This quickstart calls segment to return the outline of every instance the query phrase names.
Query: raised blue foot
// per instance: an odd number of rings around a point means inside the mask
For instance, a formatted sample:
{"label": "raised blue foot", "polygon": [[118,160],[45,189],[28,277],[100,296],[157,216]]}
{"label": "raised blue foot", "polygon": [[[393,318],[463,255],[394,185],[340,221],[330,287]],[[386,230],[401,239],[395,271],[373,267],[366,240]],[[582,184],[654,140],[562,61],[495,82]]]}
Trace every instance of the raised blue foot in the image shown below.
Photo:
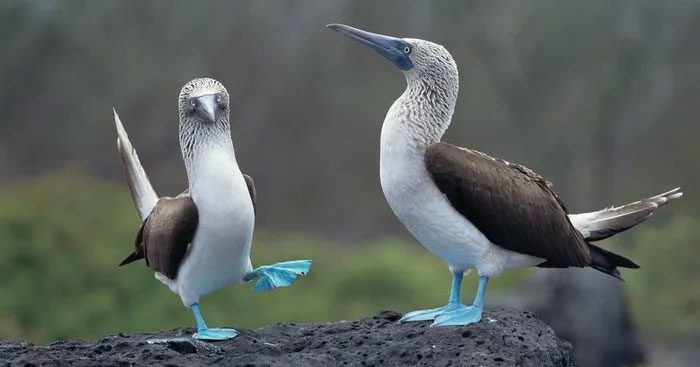
{"label": "raised blue foot", "polygon": [[206,324],[201,314],[198,303],[193,303],[190,307],[194,315],[197,327],[197,332],[193,334],[193,338],[200,340],[216,341],[232,339],[238,335],[237,331],[233,329],[221,328],[209,328]]}
{"label": "raised blue foot", "polygon": [[262,292],[271,290],[275,288],[290,286],[298,277],[308,274],[311,266],[311,260],[297,260],[293,261],[282,262],[271,265],[261,266],[247,274],[244,278],[245,282],[258,278],[253,288],[253,292]]}
{"label": "raised blue foot", "polygon": [[193,336],[193,338],[201,340],[207,340],[211,341],[224,340],[232,339],[238,335],[237,331],[233,329],[221,328],[206,328],[197,331]]}
{"label": "raised blue foot", "polygon": [[473,306],[466,306],[460,302],[460,291],[463,275],[463,271],[456,271],[453,275],[453,279],[450,297],[447,305],[437,308],[410,312],[404,315],[398,322],[409,322],[434,320],[433,326],[464,325],[480,322],[482,314],[485,289],[488,281],[488,277],[480,277],[479,285]]}

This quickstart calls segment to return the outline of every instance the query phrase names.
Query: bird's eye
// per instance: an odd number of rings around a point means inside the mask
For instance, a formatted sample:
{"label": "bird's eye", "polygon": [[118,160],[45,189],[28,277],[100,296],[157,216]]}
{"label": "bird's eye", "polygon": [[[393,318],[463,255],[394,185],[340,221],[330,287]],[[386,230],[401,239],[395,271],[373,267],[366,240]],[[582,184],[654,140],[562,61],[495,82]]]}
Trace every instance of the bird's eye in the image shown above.
{"label": "bird's eye", "polygon": [[403,50],[405,54],[410,54],[411,50],[412,49],[408,46],[406,46]]}
{"label": "bird's eye", "polygon": [[221,103],[222,99],[221,95],[220,94],[216,94],[216,97],[215,98],[217,103]]}
{"label": "bird's eye", "polygon": [[190,101],[190,105],[193,109],[194,108],[197,106],[197,100],[195,98],[191,98]]}

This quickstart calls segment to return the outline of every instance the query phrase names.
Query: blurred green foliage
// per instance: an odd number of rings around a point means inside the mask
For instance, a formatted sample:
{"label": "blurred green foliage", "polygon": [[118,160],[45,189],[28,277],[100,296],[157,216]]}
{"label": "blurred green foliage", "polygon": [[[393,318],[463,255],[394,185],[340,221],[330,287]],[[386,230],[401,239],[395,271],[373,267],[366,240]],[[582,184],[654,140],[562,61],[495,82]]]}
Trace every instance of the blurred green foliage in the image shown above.
{"label": "blurred green foliage", "polygon": [[627,271],[625,276],[629,284],[629,294],[633,312],[644,333],[672,339],[700,340],[700,250],[698,240],[700,236],[700,220],[677,216],[668,226],[657,228],[648,228],[634,232],[633,241],[635,249],[628,254],[643,268],[639,271]]}
{"label": "blurred green foliage", "polygon": [[[64,171],[0,190],[0,339],[24,338],[41,343],[63,338],[95,338],[108,333],[154,331],[194,324],[190,314],[178,297],[152,277],[152,272],[140,263],[121,268],[115,266],[132,250],[133,238],[139,223],[128,192],[124,185],[93,180],[75,171]],[[252,327],[283,321],[321,321],[353,318],[374,313],[382,309],[408,310],[436,306],[446,301],[450,279],[445,264],[415,244],[392,239],[377,240],[358,246],[342,246],[303,236],[273,234],[257,230],[252,256],[255,265],[290,259],[310,258],[315,261],[311,274],[297,282],[293,287],[262,294],[251,293],[251,284],[227,287],[203,299],[202,306],[207,321],[212,325]],[[666,228],[639,230],[633,259],[645,265],[643,271],[626,272],[633,306],[645,331],[670,337],[700,335],[698,312],[700,288],[694,239],[700,230],[695,220],[679,218]],[[489,290],[505,289],[516,284],[527,271],[512,271],[494,280]],[[476,282],[473,274],[465,281],[464,298],[471,297]]]}

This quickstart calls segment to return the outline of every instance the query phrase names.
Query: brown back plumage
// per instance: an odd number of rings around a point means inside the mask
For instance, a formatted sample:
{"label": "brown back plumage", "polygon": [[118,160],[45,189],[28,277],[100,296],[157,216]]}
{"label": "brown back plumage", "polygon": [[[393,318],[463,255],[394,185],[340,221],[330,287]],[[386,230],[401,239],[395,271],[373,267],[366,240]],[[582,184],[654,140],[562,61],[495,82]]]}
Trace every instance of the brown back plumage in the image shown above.
{"label": "brown back plumage", "polygon": [[198,221],[198,212],[191,196],[181,196],[176,198],[160,200],[143,226],[141,238],[141,243],[148,266],[172,279],[176,278],[179,267],[196,232]]}
{"label": "brown back plumage", "polygon": [[550,183],[528,168],[491,157],[483,153],[458,147],[445,143],[436,143],[429,147],[426,154],[426,167],[437,186],[447,197],[455,209],[463,215],[471,222],[494,244],[512,251],[537,257],[547,260],[541,265],[551,267],[586,266],[591,260],[589,249],[585,241],[568,220],[566,208],[550,188]]}
{"label": "brown back plumage", "polygon": [[179,267],[196,232],[198,221],[198,211],[191,197],[187,194],[182,194],[175,198],[161,198],[141,226],[137,235],[135,243],[135,251],[120,264],[120,266],[145,257],[147,266],[171,279],[176,279]]}
{"label": "brown back plumage", "polygon": [[243,174],[244,179],[249,192],[250,197],[253,205],[254,213],[256,213],[256,204],[257,196],[253,178],[247,174]]}
{"label": "brown back plumage", "polygon": [[544,259],[539,267],[581,267],[588,266],[622,280],[617,266],[638,268],[635,263],[621,256],[587,243],[580,232],[570,222],[567,209],[551,188],[552,184],[527,167],[491,157],[483,153],[440,142],[428,147],[425,158],[426,168],[439,189],[443,192],[454,208],[478,228],[493,244],[512,251]]}

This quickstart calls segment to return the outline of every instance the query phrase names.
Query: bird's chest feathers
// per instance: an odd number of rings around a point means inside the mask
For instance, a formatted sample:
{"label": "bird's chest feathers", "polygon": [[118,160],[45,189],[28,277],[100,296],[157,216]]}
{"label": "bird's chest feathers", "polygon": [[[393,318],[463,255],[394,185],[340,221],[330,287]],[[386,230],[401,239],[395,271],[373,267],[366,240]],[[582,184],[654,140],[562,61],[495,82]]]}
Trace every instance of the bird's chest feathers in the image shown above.
{"label": "bird's chest feathers", "polygon": [[436,190],[425,167],[421,153],[399,148],[394,149],[383,145],[380,160],[380,177],[382,189],[389,204],[394,212],[404,224],[409,225],[409,222],[420,221],[420,217],[429,216],[431,205],[434,201],[442,201],[441,193]]}
{"label": "bird's chest feathers", "polygon": [[390,111],[383,125],[381,137],[380,156],[380,178],[383,191],[391,207],[397,215],[404,211],[411,212],[414,206],[425,197],[427,186],[432,181],[425,167],[424,158],[424,149],[417,145],[412,133],[406,130],[397,117]]}
{"label": "bird's chest feathers", "polygon": [[453,265],[465,268],[473,266],[485,251],[488,241],[469,221],[456,211],[444,194],[436,186],[425,165],[424,151],[411,145],[410,137],[405,137],[401,131],[393,131],[384,129],[382,133],[382,142],[380,158],[380,171],[381,185],[386,198],[393,212],[406,228],[427,248]]}
{"label": "bird's chest feathers", "polygon": [[199,213],[199,229],[214,229],[218,232],[240,231],[244,229],[252,228],[254,221],[253,206],[244,178],[237,165],[234,158],[222,153],[213,152],[201,157],[196,178],[191,184],[192,196]]}

